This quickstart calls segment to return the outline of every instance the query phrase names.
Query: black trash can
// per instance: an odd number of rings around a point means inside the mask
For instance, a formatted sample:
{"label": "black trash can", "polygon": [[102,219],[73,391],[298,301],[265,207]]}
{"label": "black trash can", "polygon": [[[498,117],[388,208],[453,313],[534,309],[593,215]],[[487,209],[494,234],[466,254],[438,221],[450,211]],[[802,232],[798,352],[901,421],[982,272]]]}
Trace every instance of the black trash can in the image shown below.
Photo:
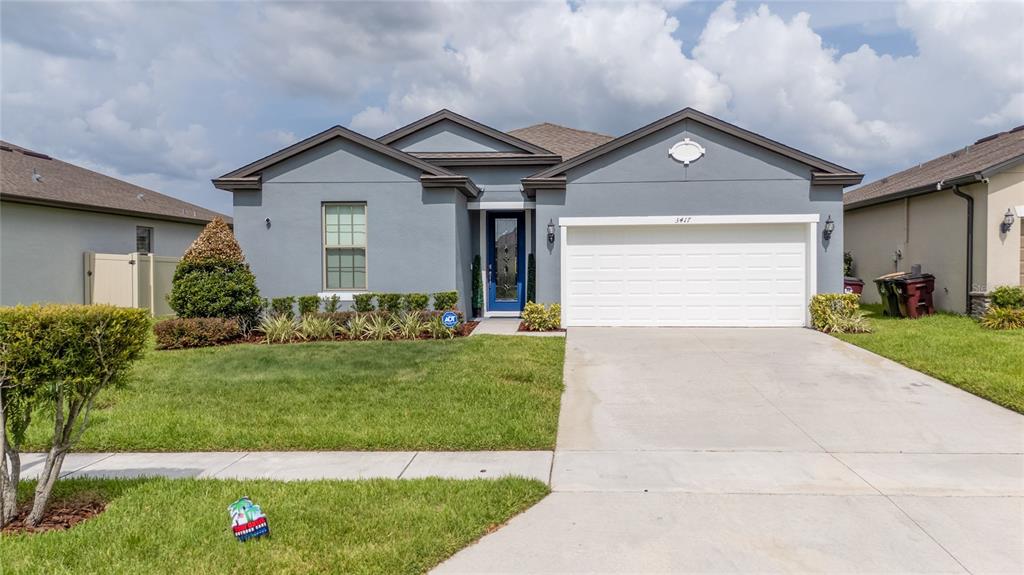
{"label": "black trash can", "polygon": [[883,308],[883,314],[887,316],[896,317],[901,317],[900,306],[900,297],[894,282],[910,275],[905,272],[894,272],[896,273],[887,274],[875,279],[874,281],[878,290]]}

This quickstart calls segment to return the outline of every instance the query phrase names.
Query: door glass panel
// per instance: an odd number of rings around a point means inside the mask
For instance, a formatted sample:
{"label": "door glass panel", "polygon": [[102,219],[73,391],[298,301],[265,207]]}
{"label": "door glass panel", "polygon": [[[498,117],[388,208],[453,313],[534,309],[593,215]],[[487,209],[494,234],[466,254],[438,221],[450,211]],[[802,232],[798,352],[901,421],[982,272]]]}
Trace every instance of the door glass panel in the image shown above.
{"label": "door glass panel", "polygon": [[495,300],[500,301],[516,301],[518,297],[517,283],[518,269],[518,220],[514,218],[494,218],[495,256]]}

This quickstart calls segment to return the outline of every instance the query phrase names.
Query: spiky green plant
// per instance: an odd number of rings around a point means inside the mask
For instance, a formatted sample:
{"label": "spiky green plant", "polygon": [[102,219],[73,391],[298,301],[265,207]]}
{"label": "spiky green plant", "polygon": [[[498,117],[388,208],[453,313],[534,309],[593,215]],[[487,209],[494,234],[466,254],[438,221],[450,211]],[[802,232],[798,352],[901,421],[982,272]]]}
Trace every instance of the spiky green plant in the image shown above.
{"label": "spiky green plant", "polygon": [[373,314],[369,319],[363,331],[365,338],[380,341],[392,339],[396,332],[396,324],[387,314]]}
{"label": "spiky green plant", "polygon": [[265,315],[261,320],[257,328],[258,331],[264,334],[264,338],[267,343],[285,343],[290,341],[298,335],[299,326],[293,318],[285,314],[278,315]]}
{"label": "spiky green plant", "polygon": [[423,319],[423,315],[418,312],[407,312],[400,317],[397,323],[397,330],[400,337],[406,339],[417,339],[427,330],[427,322]]}
{"label": "spiky green plant", "polygon": [[436,339],[453,339],[455,336],[455,331],[452,329],[445,326],[440,316],[436,316],[428,322],[428,332],[431,338]]}
{"label": "spiky green plant", "polygon": [[328,317],[320,317],[312,315],[304,315],[301,320],[298,329],[299,335],[303,340],[310,341],[332,339],[336,333],[337,325],[335,321]]}
{"label": "spiky green plant", "polygon": [[369,321],[370,315],[369,313],[355,313],[348,319],[347,329],[348,335],[353,339],[365,339],[366,328]]}

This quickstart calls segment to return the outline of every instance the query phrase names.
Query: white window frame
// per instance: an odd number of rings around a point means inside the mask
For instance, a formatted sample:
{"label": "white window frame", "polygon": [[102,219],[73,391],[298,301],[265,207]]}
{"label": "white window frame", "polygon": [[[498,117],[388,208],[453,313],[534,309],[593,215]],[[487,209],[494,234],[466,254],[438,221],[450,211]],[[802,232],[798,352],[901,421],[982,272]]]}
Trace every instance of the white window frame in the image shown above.
{"label": "white window frame", "polygon": [[[368,248],[369,228],[368,207],[365,202],[322,202],[321,207],[321,229],[320,233],[321,245],[322,294],[330,295],[335,294],[351,296],[351,294],[368,292],[369,278],[369,252]],[[363,208],[364,214],[364,242],[362,246],[354,245],[341,246],[341,245],[327,245],[326,210],[330,206],[359,206]],[[327,287],[327,249],[357,249],[361,247],[364,251],[364,286],[360,288],[340,288],[332,289]]]}

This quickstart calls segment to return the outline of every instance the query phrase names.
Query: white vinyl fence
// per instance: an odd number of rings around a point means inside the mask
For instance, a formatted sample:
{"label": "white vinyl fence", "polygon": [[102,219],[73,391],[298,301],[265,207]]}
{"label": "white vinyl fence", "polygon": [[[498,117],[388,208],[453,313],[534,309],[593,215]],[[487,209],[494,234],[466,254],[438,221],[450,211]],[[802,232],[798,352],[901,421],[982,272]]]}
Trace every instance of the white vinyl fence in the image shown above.
{"label": "white vinyl fence", "polygon": [[148,309],[154,317],[173,313],[167,302],[167,295],[170,291],[174,272],[180,258],[135,253],[127,254],[104,254],[92,252],[84,252],[85,279],[85,303],[109,304],[118,306]]}

